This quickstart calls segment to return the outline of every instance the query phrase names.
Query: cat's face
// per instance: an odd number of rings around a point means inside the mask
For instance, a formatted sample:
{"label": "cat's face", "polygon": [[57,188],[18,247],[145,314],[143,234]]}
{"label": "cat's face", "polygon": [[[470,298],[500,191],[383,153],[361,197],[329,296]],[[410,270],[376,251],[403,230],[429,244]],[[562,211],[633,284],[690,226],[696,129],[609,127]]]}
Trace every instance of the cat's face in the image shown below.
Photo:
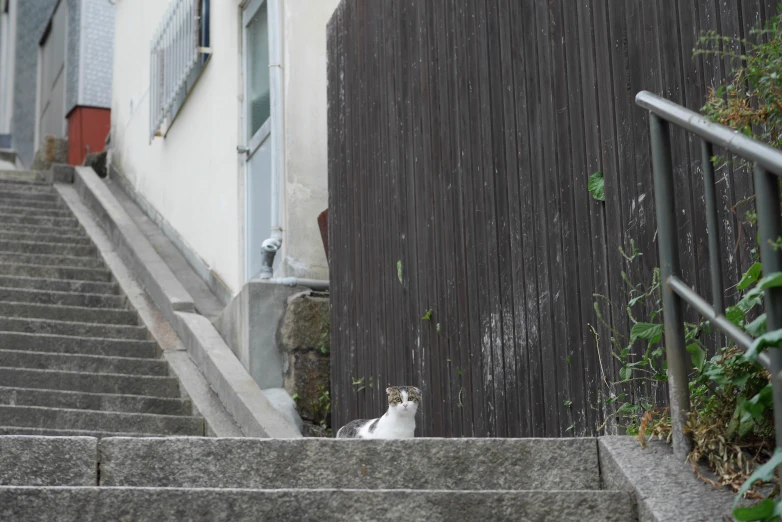
{"label": "cat's face", "polygon": [[386,389],[388,396],[389,408],[397,414],[403,415],[414,416],[420,403],[421,392],[418,388],[411,386],[393,386]]}

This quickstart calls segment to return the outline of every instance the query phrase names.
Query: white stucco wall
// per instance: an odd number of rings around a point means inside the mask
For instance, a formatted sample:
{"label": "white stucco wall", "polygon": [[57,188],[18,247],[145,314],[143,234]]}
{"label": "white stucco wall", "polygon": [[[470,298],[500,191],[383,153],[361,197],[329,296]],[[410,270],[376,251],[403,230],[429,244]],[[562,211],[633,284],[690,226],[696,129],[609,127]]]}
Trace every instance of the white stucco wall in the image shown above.
{"label": "white stucco wall", "polygon": [[235,293],[241,288],[240,240],[241,236],[241,203],[239,185],[242,168],[236,149],[239,142],[240,30],[240,11],[235,3],[224,0],[212,4],[231,8],[213,8],[211,15],[211,43],[214,53],[166,137],[149,141],[149,43],[169,2],[162,0],[121,0],[116,3],[115,43],[112,112],[112,163],[182,238],[184,243],[203,260],[207,267]]}
{"label": "white stucco wall", "polygon": [[285,5],[285,108],[286,168],[284,212],[285,240],[282,253],[282,270],[289,276],[328,279],[328,266],[316,218],[328,205],[327,138],[327,122],[326,25],[340,0],[286,0]]}
{"label": "white stucco wall", "polygon": [[[165,138],[157,138],[149,145],[149,42],[167,6],[166,0],[117,0],[112,112],[112,163],[180,236],[183,242],[236,294],[244,284],[244,159],[235,149],[242,143],[241,11],[238,0],[212,1],[211,39],[212,57]],[[288,0],[284,2],[284,49],[285,155],[282,189],[283,247],[275,263],[275,277],[289,276],[328,279],[328,269],[316,218],[327,206],[326,49],[326,25],[339,0]]]}

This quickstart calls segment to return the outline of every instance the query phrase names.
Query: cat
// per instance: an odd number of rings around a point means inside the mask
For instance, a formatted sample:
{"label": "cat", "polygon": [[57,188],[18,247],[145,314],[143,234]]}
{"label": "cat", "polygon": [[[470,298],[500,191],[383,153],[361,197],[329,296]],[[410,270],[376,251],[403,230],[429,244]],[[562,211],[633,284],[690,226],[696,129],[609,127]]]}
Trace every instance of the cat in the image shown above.
{"label": "cat", "polygon": [[336,438],[389,439],[413,438],[415,429],[415,416],[420,403],[421,392],[418,388],[411,386],[391,386],[386,389],[389,407],[386,413],[379,418],[367,420],[361,419],[352,421],[338,430]]}

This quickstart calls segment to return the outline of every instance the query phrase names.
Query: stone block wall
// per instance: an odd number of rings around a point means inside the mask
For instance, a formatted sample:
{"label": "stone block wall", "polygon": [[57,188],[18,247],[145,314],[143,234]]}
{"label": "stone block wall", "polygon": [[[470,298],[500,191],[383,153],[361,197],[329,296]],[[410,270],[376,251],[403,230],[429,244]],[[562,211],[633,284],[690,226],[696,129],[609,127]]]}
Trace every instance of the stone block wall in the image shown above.
{"label": "stone block wall", "polygon": [[296,399],[298,411],[305,423],[315,427],[315,434],[322,435],[330,422],[330,398],[329,313],[329,300],[327,295],[319,293],[307,293],[292,297],[284,314],[278,334],[278,345],[283,353],[284,385],[287,392]]}

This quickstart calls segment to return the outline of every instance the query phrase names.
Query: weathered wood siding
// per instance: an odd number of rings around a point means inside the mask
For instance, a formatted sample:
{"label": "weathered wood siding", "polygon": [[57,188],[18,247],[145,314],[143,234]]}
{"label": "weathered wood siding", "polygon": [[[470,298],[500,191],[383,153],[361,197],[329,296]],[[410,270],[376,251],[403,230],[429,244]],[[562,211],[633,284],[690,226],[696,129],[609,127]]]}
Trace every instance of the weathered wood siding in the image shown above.
{"label": "weathered wood siding", "polygon": [[[607,329],[598,325],[593,306],[597,293],[616,303],[618,314],[601,305],[619,332],[628,330],[623,272],[634,282],[648,281],[656,261],[655,226],[647,115],[634,105],[634,94],[645,88],[696,110],[702,106],[708,87],[722,82],[730,73],[727,61],[692,55],[700,31],[713,29],[727,35],[748,36],[748,30],[774,12],[771,0],[343,0],[328,25],[329,217],[333,421],[336,426],[356,417],[375,417],[385,409],[385,387],[390,384],[415,384],[424,390],[419,433],[428,436],[558,436],[593,433],[607,415],[604,383],[619,380]],[[678,214],[685,280],[701,291],[709,292],[708,257],[699,144],[677,131],[673,132]],[[722,171],[718,174],[722,213],[726,284],[732,287],[747,264],[746,238],[731,207],[753,193],[751,177]],[[604,172],[606,201],[597,202],[587,193],[587,178],[596,171]],[[628,263],[619,251],[633,240],[643,253],[641,261]],[[588,325],[594,326],[600,340],[597,344]]]}

